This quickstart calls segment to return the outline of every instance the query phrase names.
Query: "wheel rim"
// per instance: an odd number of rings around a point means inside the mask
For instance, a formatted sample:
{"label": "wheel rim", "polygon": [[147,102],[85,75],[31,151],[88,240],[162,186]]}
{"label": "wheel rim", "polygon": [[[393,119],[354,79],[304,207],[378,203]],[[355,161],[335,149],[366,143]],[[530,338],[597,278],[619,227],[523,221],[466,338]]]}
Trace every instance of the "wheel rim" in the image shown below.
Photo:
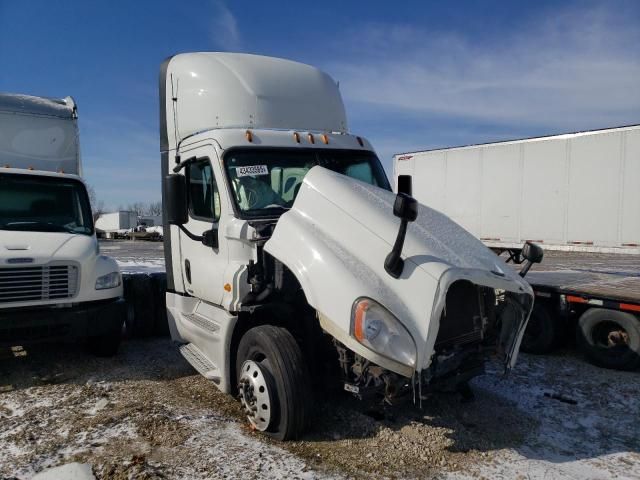
{"label": "wheel rim", "polygon": [[247,360],[242,365],[238,388],[241,404],[251,425],[260,431],[265,431],[269,428],[271,421],[272,404],[267,379],[263,370],[265,368],[258,363],[252,360]]}
{"label": "wheel rim", "polygon": [[605,321],[596,326],[593,331],[592,338],[596,345],[603,348],[616,349],[626,349],[629,345],[629,336],[627,331],[622,326],[615,322],[611,321]]}

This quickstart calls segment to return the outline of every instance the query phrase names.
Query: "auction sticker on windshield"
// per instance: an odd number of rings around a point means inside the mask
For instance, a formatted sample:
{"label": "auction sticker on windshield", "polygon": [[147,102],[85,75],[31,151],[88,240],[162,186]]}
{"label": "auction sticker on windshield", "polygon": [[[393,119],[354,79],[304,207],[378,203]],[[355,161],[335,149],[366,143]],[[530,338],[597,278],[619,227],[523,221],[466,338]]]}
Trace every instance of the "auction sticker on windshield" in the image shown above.
{"label": "auction sticker on windshield", "polygon": [[236,167],[236,173],[237,177],[253,176],[264,175],[268,175],[269,173],[268,169],[266,165],[254,165],[252,166],[242,166]]}

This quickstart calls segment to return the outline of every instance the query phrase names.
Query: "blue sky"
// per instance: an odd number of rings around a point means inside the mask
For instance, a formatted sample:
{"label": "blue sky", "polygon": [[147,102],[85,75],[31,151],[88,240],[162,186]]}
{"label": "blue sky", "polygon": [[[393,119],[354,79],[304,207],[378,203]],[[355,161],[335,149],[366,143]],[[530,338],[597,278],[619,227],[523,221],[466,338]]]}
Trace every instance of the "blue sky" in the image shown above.
{"label": "blue sky", "polygon": [[133,202],[159,200],[158,72],[161,61],[171,54],[187,51],[238,51],[279,56],[319,66],[340,82],[352,131],[370,138],[389,172],[392,153],[415,150],[640,123],[640,1],[515,2],[509,1],[411,2],[307,2],[194,1],[0,0],[0,90],[55,97],[74,96],[79,104],[81,137],[85,175],[106,205],[113,208]]}

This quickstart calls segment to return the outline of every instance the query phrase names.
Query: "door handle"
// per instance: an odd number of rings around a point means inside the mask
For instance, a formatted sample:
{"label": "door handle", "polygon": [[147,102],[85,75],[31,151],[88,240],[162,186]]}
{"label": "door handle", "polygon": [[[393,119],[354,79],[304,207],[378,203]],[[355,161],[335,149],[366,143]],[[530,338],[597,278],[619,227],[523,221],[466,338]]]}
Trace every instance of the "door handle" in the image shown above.
{"label": "door handle", "polygon": [[185,259],[185,275],[188,282],[189,283],[191,284],[191,272],[190,261],[187,259]]}

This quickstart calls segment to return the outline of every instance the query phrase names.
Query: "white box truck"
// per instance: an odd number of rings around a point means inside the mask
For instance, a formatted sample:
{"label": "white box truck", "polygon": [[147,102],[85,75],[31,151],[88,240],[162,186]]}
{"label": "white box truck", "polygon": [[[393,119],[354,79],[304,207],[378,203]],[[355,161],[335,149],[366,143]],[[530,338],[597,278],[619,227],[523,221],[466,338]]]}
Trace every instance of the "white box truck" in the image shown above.
{"label": "white box truck", "polygon": [[[511,261],[521,263],[520,242],[531,241],[544,244],[546,249],[574,252],[616,253],[640,256],[640,125],[511,141],[396,154],[393,161],[394,180],[397,187],[410,180],[416,200],[451,217],[498,253],[507,253]],[[528,278],[536,294],[536,303],[522,346],[525,351],[544,354],[556,346],[568,327],[575,327],[578,344],[589,360],[600,366],[619,369],[636,369],[640,364],[640,277],[632,271],[619,271],[606,274],[590,268],[588,261],[602,262],[592,257],[572,272],[533,272]]]}
{"label": "white box truck", "polygon": [[74,339],[87,339],[94,353],[107,356],[116,353],[124,318],[121,278],[117,264],[113,259],[100,255],[93,224],[89,198],[81,174],[80,156],[76,105],[70,97],[61,100],[14,94],[0,95],[0,345],[23,345],[41,340]]}
{"label": "white box truck", "polygon": [[[296,438],[313,414],[313,394],[331,387],[329,381],[358,396],[377,395],[388,402],[408,391],[418,400],[430,389],[457,388],[464,392],[467,380],[481,373],[487,356],[497,354],[507,372],[513,367],[533,301],[532,288],[482,243],[442,214],[418,204],[406,193],[393,194],[380,162],[367,139],[349,133],[343,103],[335,80],[314,67],[282,59],[234,53],[187,53],[170,57],[160,71],[160,128],[168,314],[171,333],[186,359],[224,392],[237,394],[251,426],[279,439]],[[530,245],[524,251],[532,262],[540,259],[542,251]]]}
{"label": "white box truck", "polygon": [[[138,217],[135,211],[118,211],[117,212],[105,213],[101,214],[96,220],[95,225],[96,229],[107,234],[122,234],[129,230],[134,229],[138,224]],[[111,235],[107,235],[108,239]]]}

